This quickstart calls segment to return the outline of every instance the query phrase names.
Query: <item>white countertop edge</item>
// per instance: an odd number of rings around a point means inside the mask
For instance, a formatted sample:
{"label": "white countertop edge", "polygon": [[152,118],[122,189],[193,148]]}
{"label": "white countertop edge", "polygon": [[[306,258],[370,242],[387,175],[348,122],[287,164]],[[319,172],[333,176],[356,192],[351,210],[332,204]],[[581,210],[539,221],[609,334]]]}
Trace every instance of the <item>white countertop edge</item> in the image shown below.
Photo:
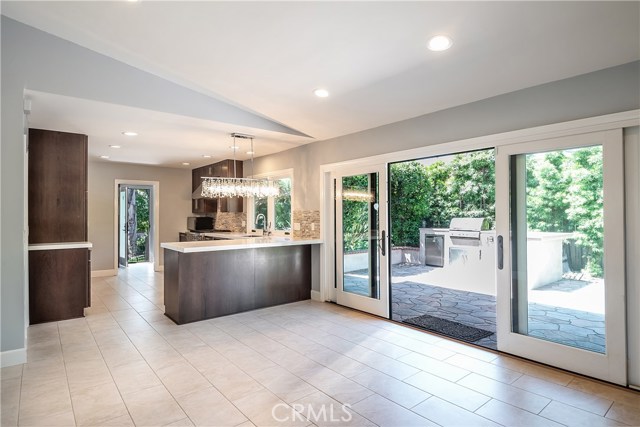
{"label": "white countertop edge", "polygon": [[205,252],[231,250],[287,246],[311,245],[324,243],[319,239],[300,239],[277,237],[266,237],[264,238],[254,238],[227,240],[201,241],[179,242],[171,242],[161,243],[162,248],[184,253]]}
{"label": "white countertop edge", "polygon": [[43,250],[51,250],[74,249],[79,249],[83,248],[92,249],[92,242],[61,242],[59,243],[46,243],[32,244],[28,245],[28,251]]}

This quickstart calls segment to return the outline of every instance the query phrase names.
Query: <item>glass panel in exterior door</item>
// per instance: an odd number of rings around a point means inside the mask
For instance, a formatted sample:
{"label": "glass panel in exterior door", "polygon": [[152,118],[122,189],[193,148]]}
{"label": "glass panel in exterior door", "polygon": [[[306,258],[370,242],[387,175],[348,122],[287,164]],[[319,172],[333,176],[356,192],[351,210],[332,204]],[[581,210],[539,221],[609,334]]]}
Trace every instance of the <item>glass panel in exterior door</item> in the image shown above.
{"label": "glass panel in exterior door", "polygon": [[603,158],[602,145],[511,156],[511,219],[512,251],[512,332],[599,353],[606,353],[605,338],[604,208],[603,203]]}
{"label": "glass panel in exterior door", "polygon": [[343,291],[376,299],[380,298],[378,239],[379,222],[378,213],[378,172],[342,177],[343,271]]}

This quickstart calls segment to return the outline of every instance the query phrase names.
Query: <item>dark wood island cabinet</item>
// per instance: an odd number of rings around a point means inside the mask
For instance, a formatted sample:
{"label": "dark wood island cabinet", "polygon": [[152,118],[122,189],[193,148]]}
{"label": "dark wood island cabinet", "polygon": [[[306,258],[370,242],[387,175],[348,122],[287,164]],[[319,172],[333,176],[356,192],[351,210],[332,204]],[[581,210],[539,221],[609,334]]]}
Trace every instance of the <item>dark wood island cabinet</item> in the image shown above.
{"label": "dark wood island cabinet", "polygon": [[311,247],[320,241],[296,241],[290,238],[261,238],[223,241],[164,243],[164,283],[165,315],[178,324],[182,324],[271,306],[310,299],[312,275]]}

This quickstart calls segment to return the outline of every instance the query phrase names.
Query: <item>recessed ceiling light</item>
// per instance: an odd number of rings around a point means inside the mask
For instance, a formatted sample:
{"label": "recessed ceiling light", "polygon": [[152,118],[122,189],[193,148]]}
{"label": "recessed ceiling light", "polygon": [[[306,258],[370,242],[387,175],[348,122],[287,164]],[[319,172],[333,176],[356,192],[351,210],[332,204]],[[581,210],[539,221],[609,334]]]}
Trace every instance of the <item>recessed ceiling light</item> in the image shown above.
{"label": "recessed ceiling light", "polygon": [[119,145],[109,145],[110,148],[118,149],[122,147]]}
{"label": "recessed ceiling light", "polygon": [[246,154],[248,155],[252,155],[256,153],[253,151],[247,151]]}
{"label": "recessed ceiling light", "polygon": [[187,166],[191,164],[188,162],[182,162],[182,165]]}
{"label": "recessed ceiling light", "polygon": [[229,146],[230,149],[235,150],[239,149],[240,147],[236,145],[231,145],[233,146]]}
{"label": "recessed ceiling light", "polygon": [[109,156],[105,155],[101,155],[100,158],[105,159],[109,159]]}
{"label": "recessed ceiling light", "polygon": [[438,35],[431,38],[428,43],[428,49],[432,51],[443,51],[449,49],[453,43],[452,39],[446,36],[442,35]]}
{"label": "recessed ceiling light", "polygon": [[137,136],[138,134],[138,133],[131,131],[123,131],[122,134],[126,136]]}
{"label": "recessed ceiling light", "polygon": [[201,157],[206,158],[210,158],[213,156],[209,155],[204,155]]}
{"label": "recessed ceiling light", "polygon": [[321,98],[325,98],[329,96],[329,94],[328,90],[321,88],[317,88],[319,89],[315,89],[313,92],[316,96]]}

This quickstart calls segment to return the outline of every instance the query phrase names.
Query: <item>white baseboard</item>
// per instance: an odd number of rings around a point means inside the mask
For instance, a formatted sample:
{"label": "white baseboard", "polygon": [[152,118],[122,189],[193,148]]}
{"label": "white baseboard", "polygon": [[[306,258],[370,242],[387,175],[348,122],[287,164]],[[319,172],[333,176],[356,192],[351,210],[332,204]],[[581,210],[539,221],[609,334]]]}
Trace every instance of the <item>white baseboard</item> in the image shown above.
{"label": "white baseboard", "polygon": [[12,350],[8,351],[0,352],[0,365],[2,368],[17,365],[22,364],[27,362],[27,355],[25,347],[20,349]]}
{"label": "white baseboard", "polygon": [[311,290],[311,298],[313,301],[317,301],[322,302],[321,298],[321,294],[319,291]]}
{"label": "white baseboard", "polygon": [[109,269],[111,270],[92,270],[91,273],[91,277],[105,277],[116,276],[117,274],[117,270],[113,269]]}

